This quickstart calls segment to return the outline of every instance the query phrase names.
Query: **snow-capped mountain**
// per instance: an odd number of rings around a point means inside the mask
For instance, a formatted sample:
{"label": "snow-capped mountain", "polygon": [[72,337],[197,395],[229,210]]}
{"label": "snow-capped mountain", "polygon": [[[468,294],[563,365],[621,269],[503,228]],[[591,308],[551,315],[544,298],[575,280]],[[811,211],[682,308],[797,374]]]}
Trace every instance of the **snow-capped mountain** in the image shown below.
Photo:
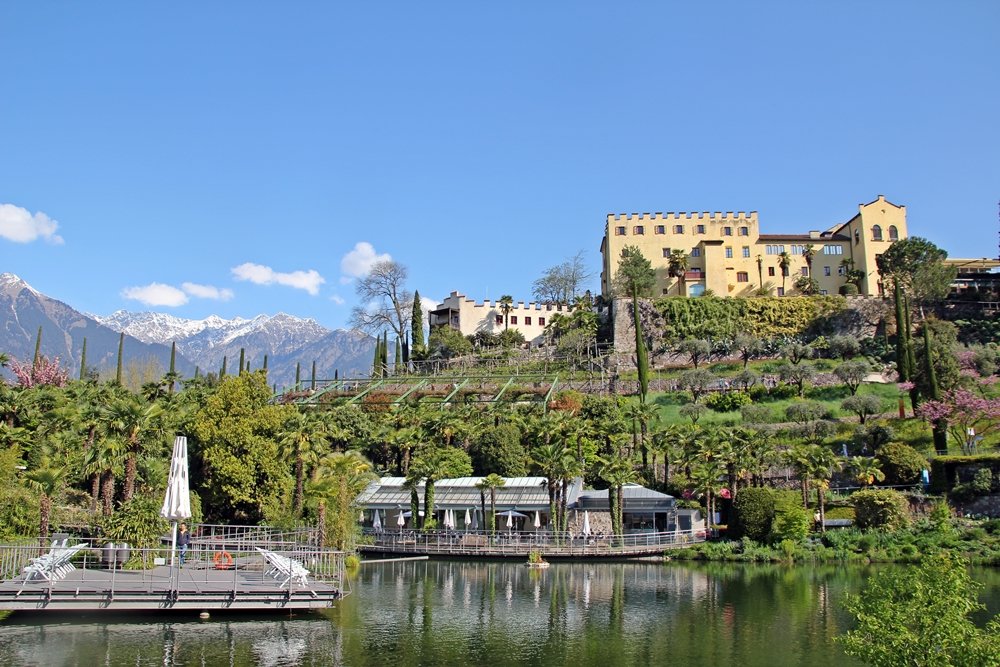
{"label": "snow-capped mountain", "polygon": [[344,375],[365,373],[370,366],[374,345],[373,338],[358,332],[343,330],[331,331],[310,318],[300,318],[284,313],[273,315],[259,315],[250,319],[240,318],[224,319],[214,315],[197,321],[154,312],[131,312],[122,310],[105,317],[96,318],[104,325],[146,342],[169,345],[175,341],[179,353],[206,372],[219,369],[225,357],[229,369],[235,369],[241,349],[252,368],[261,368],[264,356],[268,356],[269,378],[280,385],[293,383],[296,363],[310,373],[313,360],[317,365],[317,375],[321,378],[332,377],[335,370]]}
{"label": "snow-capped mountain", "polygon": [[[51,358],[58,357],[63,367],[70,369],[72,378],[78,376],[84,338],[87,342],[86,366],[100,374],[113,374],[117,360],[119,332],[76,310],[64,303],[41,293],[15,274],[4,273],[0,275],[0,350],[22,361],[32,359],[39,328],[42,330],[41,353]],[[165,370],[169,363],[170,348],[152,341],[140,341],[126,333],[124,345],[126,356],[137,374],[139,367],[151,364]],[[195,367],[181,359],[177,363],[178,372],[191,373]]]}
{"label": "snow-capped mountain", "polygon": [[190,376],[198,366],[203,373],[219,372],[225,357],[228,372],[236,372],[241,349],[252,369],[259,369],[268,355],[268,379],[280,387],[294,383],[296,364],[301,366],[303,380],[309,380],[314,362],[318,379],[332,378],[336,371],[342,377],[369,374],[375,342],[373,338],[360,332],[340,329],[331,331],[312,319],[299,318],[283,313],[245,318],[224,319],[216,316],[193,320],[162,313],[118,311],[105,317],[84,314],[37,291],[16,275],[4,272],[0,277],[0,350],[21,359],[31,359],[38,327],[43,329],[42,352],[49,356],[59,356],[65,367],[78,366],[83,338],[87,338],[87,366],[106,372],[115,368],[119,333],[125,333],[125,359],[140,363],[153,362],[158,369],[144,369],[156,376],[168,367],[171,343],[177,342],[177,366],[182,375]]}

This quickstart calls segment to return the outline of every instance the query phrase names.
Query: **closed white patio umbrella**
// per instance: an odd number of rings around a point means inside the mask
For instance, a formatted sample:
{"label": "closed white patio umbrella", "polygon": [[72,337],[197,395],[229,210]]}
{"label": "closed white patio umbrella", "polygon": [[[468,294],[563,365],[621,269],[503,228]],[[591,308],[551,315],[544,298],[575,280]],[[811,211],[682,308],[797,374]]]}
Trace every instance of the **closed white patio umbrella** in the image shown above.
{"label": "closed white patio umbrella", "polygon": [[590,521],[589,520],[589,511],[585,511],[584,516],[582,532],[585,537],[589,537],[591,533]]}
{"label": "closed white patio umbrella", "polygon": [[378,533],[382,533],[382,525],[380,517],[379,510],[374,510],[374,515],[372,527],[374,532]]}
{"label": "closed white patio umbrella", "polygon": [[189,479],[188,474],[187,441],[185,436],[176,436],[171,461],[170,469],[164,501],[160,512],[161,516],[173,522],[171,548],[171,566],[173,566],[176,552],[178,521],[191,518]]}
{"label": "closed white patio umbrella", "polygon": [[536,510],[534,517],[534,521],[533,524],[536,529],[540,528],[541,524],[539,511]]}

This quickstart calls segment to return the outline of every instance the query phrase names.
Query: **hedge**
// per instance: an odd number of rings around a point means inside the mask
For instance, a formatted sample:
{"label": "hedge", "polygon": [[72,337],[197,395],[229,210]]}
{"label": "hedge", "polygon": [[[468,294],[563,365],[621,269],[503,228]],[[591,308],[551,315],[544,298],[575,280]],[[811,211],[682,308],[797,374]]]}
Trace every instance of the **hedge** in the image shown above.
{"label": "hedge", "polygon": [[740,332],[763,338],[793,337],[832,330],[831,321],[844,314],[848,308],[846,299],[838,296],[816,296],[785,299],[767,297],[757,298],[736,298],[702,297],[695,299],[684,297],[667,297],[656,300],[653,304],[665,321],[665,334],[668,339],[679,340],[687,338],[728,339]]}
{"label": "hedge", "polygon": [[769,488],[750,487],[740,490],[733,501],[734,518],[730,530],[731,535],[736,539],[747,537],[758,542],[764,542],[770,533],[775,513],[775,493]]}
{"label": "hedge", "polygon": [[859,491],[851,496],[855,511],[855,523],[860,529],[873,528],[886,528],[892,530],[901,528],[909,523],[908,504],[906,498],[899,492],[887,489],[870,489]]}
{"label": "hedge", "polygon": [[957,475],[961,483],[971,481],[976,469],[989,466],[995,476],[1000,475],[1000,454],[985,454],[983,455],[960,455],[938,456],[931,461],[931,490],[937,493],[945,493],[951,491]]}

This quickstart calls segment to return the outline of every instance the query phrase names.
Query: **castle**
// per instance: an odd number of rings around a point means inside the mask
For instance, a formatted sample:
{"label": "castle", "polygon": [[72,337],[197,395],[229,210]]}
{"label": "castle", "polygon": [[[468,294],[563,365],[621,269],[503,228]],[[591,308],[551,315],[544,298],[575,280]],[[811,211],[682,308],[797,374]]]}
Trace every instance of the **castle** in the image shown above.
{"label": "castle", "polygon": [[[848,221],[823,231],[816,230],[794,234],[761,234],[757,212],[608,214],[601,249],[602,258],[601,289],[606,297],[610,296],[622,249],[627,246],[637,246],[656,271],[657,284],[653,295],[699,296],[709,291],[717,296],[747,296],[764,292],[780,296],[795,293],[795,282],[802,277],[814,279],[819,294],[837,294],[853,275],[859,294],[878,295],[883,292],[875,259],[893,242],[907,237],[906,209],[888,201],[880,194],[876,200],[859,206],[859,212]],[[674,272],[670,270],[672,254],[675,258]],[[678,271],[677,254],[683,257]]]}

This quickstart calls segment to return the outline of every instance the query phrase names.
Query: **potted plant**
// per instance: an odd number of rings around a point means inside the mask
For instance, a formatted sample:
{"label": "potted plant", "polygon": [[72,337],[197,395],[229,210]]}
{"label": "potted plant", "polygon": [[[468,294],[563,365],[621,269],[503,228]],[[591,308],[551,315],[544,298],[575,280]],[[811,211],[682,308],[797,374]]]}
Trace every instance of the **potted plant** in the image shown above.
{"label": "potted plant", "polygon": [[540,551],[536,550],[531,550],[528,555],[528,559],[526,566],[532,569],[543,569],[548,568],[550,564],[544,560]]}

